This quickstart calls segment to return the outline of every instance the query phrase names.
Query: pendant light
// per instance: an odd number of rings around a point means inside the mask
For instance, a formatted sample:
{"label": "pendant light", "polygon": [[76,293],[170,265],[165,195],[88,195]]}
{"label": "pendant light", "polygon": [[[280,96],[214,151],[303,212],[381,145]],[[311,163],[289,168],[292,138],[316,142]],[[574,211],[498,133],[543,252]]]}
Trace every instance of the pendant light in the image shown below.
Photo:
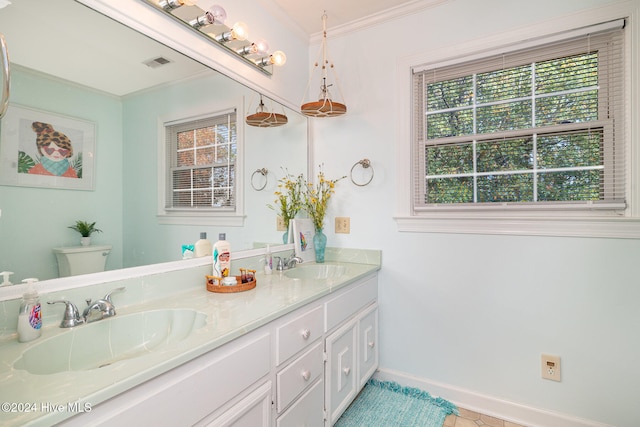
{"label": "pendant light", "polygon": [[[345,104],[333,100],[329,88],[334,85],[329,82],[329,70],[331,70],[339,92],[342,98],[341,92],[334,69],[334,65],[329,61],[327,53],[327,39],[326,24],[327,16],[325,12],[322,17],[323,29],[323,37],[320,51],[318,55],[322,54],[320,92],[317,101],[308,102],[301,105],[301,113],[307,116],[314,117],[332,117],[346,114],[347,108]],[[319,65],[317,59],[311,74],[305,95],[309,92],[309,87],[314,76],[314,71]]]}
{"label": "pendant light", "polygon": [[274,127],[281,126],[287,123],[288,119],[286,115],[273,112],[265,111],[265,105],[263,101],[262,95],[260,95],[260,102],[257,109],[256,108],[256,113],[246,116],[246,123],[251,126],[264,128],[267,127]]}

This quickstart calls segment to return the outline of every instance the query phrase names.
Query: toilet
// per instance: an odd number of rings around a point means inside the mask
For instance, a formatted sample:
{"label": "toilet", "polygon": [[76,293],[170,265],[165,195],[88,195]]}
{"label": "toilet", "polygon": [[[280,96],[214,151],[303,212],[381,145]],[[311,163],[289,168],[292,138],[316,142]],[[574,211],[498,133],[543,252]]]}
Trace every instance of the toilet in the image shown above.
{"label": "toilet", "polygon": [[92,273],[104,271],[107,259],[112,247],[111,245],[103,245],[101,246],[86,246],[64,247],[53,248],[52,250],[57,259],[59,270],[59,277],[64,277],[76,275]]}

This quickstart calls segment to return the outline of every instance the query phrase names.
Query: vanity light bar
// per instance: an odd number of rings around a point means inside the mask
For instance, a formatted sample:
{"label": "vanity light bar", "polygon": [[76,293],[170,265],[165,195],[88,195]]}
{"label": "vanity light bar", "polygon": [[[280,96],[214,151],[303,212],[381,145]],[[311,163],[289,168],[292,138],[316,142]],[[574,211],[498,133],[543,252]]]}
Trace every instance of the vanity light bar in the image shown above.
{"label": "vanity light bar", "polygon": [[265,40],[258,40],[254,42],[247,41],[248,35],[248,27],[242,22],[237,22],[231,27],[227,27],[225,23],[227,16],[226,11],[220,5],[214,5],[205,11],[196,5],[194,0],[142,0],[165,14],[170,16],[215,44],[266,74],[271,75],[273,66],[282,66],[286,61],[286,55],[281,51],[276,51],[269,55],[268,51],[269,47]]}

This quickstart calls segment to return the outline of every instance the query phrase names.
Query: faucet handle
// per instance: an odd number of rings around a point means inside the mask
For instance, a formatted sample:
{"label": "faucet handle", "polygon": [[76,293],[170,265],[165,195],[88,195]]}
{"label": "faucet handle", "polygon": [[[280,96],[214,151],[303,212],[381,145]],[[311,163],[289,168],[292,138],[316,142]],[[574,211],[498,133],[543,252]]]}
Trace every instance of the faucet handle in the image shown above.
{"label": "faucet handle", "polygon": [[121,287],[113,289],[110,292],[105,295],[104,300],[108,301],[108,302],[112,303],[111,296],[113,293],[118,292],[124,291],[127,289],[124,287]]}
{"label": "faucet handle", "polygon": [[51,305],[54,304],[62,303],[66,305],[64,314],[60,326],[62,328],[67,328],[76,326],[85,322],[80,316],[79,312],[76,306],[71,302],[67,300],[57,300],[55,301],[48,301],[47,303]]}
{"label": "faucet handle", "polygon": [[283,257],[277,256],[272,257],[278,259],[277,267],[276,265],[276,270],[280,271],[283,270],[284,270],[284,262],[282,258]]}

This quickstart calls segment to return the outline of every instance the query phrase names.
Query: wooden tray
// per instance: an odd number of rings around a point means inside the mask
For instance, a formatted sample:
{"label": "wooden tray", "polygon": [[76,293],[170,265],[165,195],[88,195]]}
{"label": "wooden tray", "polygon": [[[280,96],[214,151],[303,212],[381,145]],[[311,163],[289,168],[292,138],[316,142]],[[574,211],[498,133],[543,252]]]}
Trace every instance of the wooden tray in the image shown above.
{"label": "wooden tray", "polygon": [[241,276],[236,276],[237,284],[232,286],[217,285],[218,281],[217,277],[206,275],[206,284],[207,290],[211,292],[222,293],[231,293],[247,291],[252,289],[256,287],[256,282],[255,278],[252,282],[242,283],[241,280]]}

